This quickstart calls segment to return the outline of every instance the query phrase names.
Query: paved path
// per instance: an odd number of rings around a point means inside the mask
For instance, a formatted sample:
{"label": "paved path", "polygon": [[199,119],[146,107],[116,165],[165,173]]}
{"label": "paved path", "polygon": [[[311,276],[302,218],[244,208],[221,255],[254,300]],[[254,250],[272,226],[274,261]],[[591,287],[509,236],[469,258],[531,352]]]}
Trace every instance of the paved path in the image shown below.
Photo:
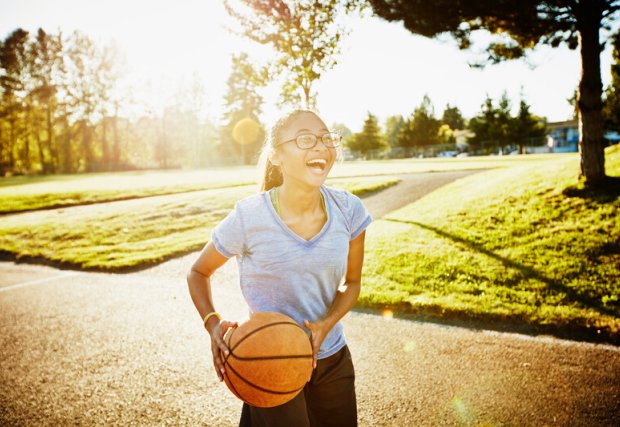
{"label": "paved path", "polygon": [[[41,266],[0,263],[0,425],[178,425],[235,426],[241,405],[212,372],[208,340],[186,290],[185,274],[197,254],[190,254],[142,272],[123,274],[69,272]],[[354,312],[345,317],[344,324],[356,368],[360,426],[612,426],[620,423],[620,348],[610,346],[435,325]],[[224,316],[235,320],[245,318],[246,308],[236,286],[237,276],[235,262],[228,262],[213,278],[215,304]],[[445,174],[404,176],[403,182],[384,192],[364,199],[375,218],[382,216],[379,207],[410,194],[425,185],[432,190],[435,180],[448,179]]]}

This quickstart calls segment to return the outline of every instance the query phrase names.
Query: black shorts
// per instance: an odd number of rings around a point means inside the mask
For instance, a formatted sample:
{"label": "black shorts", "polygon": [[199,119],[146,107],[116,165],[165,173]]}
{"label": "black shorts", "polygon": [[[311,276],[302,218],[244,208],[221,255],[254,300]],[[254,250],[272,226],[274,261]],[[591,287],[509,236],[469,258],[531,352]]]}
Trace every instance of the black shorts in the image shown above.
{"label": "black shorts", "polygon": [[244,403],[239,426],[244,427],[322,427],[326,426],[341,427],[357,427],[357,410],[355,390],[355,376],[351,356],[347,345],[333,355],[326,358],[318,360],[317,367],[313,372],[310,380],[299,394],[292,400],[282,405],[270,408],[257,408]]}

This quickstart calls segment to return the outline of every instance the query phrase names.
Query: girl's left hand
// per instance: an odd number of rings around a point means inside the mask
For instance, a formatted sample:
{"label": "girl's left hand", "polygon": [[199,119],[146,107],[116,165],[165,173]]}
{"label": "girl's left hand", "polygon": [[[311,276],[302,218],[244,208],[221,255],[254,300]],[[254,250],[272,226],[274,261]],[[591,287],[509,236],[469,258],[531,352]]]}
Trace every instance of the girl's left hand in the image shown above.
{"label": "girl's left hand", "polygon": [[323,321],[317,321],[311,324],[308,320],[304,320],[304,326],[311,331],[311,341],[313,353],[313,369],[315,369],[317,365],[318,353],[322,343],[329,332],[329,328],[327,324]]}

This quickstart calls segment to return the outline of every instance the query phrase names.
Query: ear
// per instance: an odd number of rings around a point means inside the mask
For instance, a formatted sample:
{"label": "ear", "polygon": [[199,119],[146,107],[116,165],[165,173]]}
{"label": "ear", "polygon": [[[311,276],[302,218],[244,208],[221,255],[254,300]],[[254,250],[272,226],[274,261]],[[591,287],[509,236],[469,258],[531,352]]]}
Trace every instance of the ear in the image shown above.
{"label": "ear", "polygon": [[272,151],[268,158],[272,165],[276,166],[280,166],[281,162],[281,160],[276,150],[275,150],[273,151]]}

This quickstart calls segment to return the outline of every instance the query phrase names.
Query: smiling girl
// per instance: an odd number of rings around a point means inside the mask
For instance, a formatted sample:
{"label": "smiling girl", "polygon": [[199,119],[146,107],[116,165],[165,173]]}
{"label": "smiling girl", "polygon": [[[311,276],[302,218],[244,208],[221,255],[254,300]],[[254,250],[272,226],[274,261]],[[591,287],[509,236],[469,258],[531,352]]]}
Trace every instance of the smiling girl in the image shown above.
{"label": "smiling girl", "polygon": [[357,426],[357,412],[353,366],[340,319],[353,308],[360,291],[365,232],[372,219],[360,199],[346,191],[326,187],[324,183],[337,157],[341,138],[329,129],[316,113],[306,110],[296,110],[281,118],[272,129],[261,154],[264,176],[260,193],[239,201],[232,212],[213,230],[211,240],[202,251],[187,277],[191,297],[211,337],[214,367],[221,381],[226,370],[219,352],[228,353],[222,337],[229,328],[237,326],[235,322],[221,319],[213,307],[209,277],[232,256],[237,258],[241,290],[251,312],[279,312],[289,316],[305,328],[310,336],[313,349],[313,373],[305,388],[291,401],[273,408],[255,408],[244,403],[239,426]]}

